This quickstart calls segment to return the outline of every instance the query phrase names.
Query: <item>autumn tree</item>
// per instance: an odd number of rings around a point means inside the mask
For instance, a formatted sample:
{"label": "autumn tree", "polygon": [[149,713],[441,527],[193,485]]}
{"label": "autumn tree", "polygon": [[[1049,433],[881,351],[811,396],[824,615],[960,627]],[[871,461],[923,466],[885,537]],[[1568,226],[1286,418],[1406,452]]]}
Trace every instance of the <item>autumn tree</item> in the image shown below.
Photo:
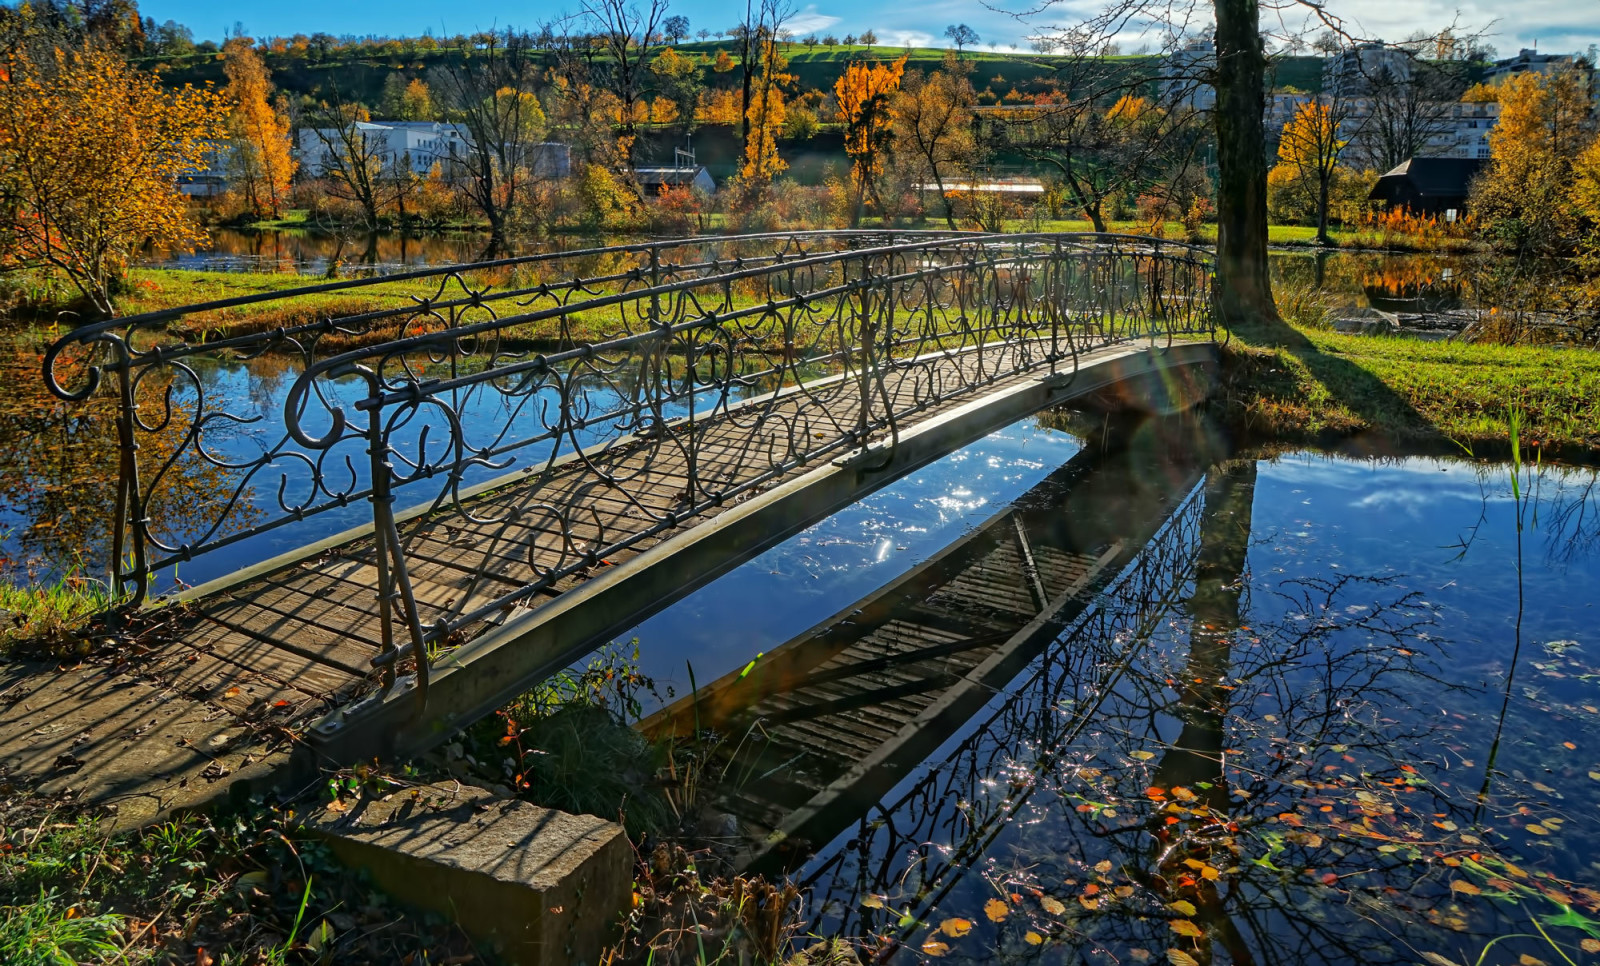
{"label": "autumn tree", "polygon": [[787,72],[788,60],[780,52],[776,43],[769,40],[758,49],[750,100],[744,118],[746,137],[743,163],[740,172],[740,180],[748,201],[765,192],[775,177],[788,166],[777,151],[777,138],[787,119],[787,106],[784,89],[796,79]]}
{"label": "autumn tree", "polygon": [[618,99],[621,105],[622,153],[631,164],[636,119],[647,115],[639,106],[648,76],[648,68],[661,38],[662,21],[666,18],[667,0],[646,0],[642,8],[630,0],[584,0],[583,9],[594,30],[594,36],[605,56],[600,72],[607,87]]}
{"label": "autumn tree", "polygon": [[540,73],[529,36],[508,31],[478,43],[464,41],[457,49],[457,56],[448,60],[432,86],[466,132],[465,150],[451,159],[448,172],[489,224],[492,250],[505,244],[515,212],[541,173],[534,163],[538,144],[543,140],[547,122],[534,88]]}
{"label": "autumn tree", "polygon": [[946,178],[970,166],[977,150],[972,123],[972,110],[976,102],[976,96],[966,72],[951,54],[947,54],[943,69],[925,75],[919,71],[911,71],[904,76],[901,87],[892,97],[890,108],[893,123],[894,149],[897,154],[915,159],[914,169],[923,182],[931,181],[939,195],[948,227],[953,231],[957,228],[951,200],[946,187]]}
{"label": "autumn tree", "polygon": [[165,249],[190,250],[205,235],[188,217],[187,206],[177,187],[180,177],[205,170],[214,143],[225,131],[226,104],[219,94],[186,86],[167,90],[155,76],[134,70],[110,50],[91,47],[78,51],[57,50],[45,63],[9,51],[0,69],[0,268],[50,268],[65,274],[97,312],[115,314],[114,298],[136,251],[146,242]]}
{"label": "autumn tree", "polygon": [[845,150],[851,161],[851,181],[855,196],[851,220],[852,228],[859,224],[866,194],[870,191],[876,199],[876,177],[883,169],[884,151],[893,133],[891,102],[900,86],[907,58],[903,55],[891,64],[851,61],[834,86],[839,118],[845,129]]}
{"label": "autumn tree", "polygon": [[430,89],[425,81],[420,78],[407,79],[403,74],[393,73],[386,80],[382,91],[381,109],[384,116],[403,121],[420,121],[435,120],[437,113]]}
{"label": "autumn tree", "polygon": [[272,103],[273,90],[267,69],[247,38],[233,38],[224,47],[224,71],[228,78],[227,95],[232,104],[229,125],[233,142],[230,163],[231,172],[253,214],[258,217],[268,214],[275,218],[280,214],[296,164],[291,154],[290,123],[286,108]]}
{"label": "autumn tree", "polygon": [[330,195],[355,204],[361,210],[366,228],[377,229],[383,212],[394,200],[401,187],[392,170],[396,163],[386,137],[369,124],[370,118],[366,107],[341,99],[335,90],[331,101],[325,102],[308,115],[308,132],[319,148],[316,174],[324,179]]}
{"label": "autumn tree", "polygon": [[[744,18],[734,32],[740,43],[740,58],[744,153],[749,166],[752,158],[759,161],[767,156],[766,141],[768,132],[754,125],[760,121],[771,122],[772,110],[770,92],[778,85],[780,72],[775,65],[780,54],[773,40],[787,21],[794,16],[795,10],[790,0],[746,0]],[[775,131],[781,123],[780,118],[770,129]],[[774,144],[771,155],[777,156]]]}
{"label": "autumn tree", "polygon": [[1471,204],[1489,239],[1521,251],[1557,252],[1571,246],[1578,226],[1570,199],[1574,162],[1596,136],[1593,107],[1584,77],[1577,70],[1567,69],[1550,74],[1528,73],[1512,76],[1500,87],[1501,118],[1489,136],[1491,155],[1489,166],[1474,185]]}
{"label": "autumn tree", "polygon": [[1125,93],[1104,107],[1091,97],[1072,98],[1061,88],[1037,99],[1036,108],[1005,124],[1004,138],[1016,150],[1053,170],[1072,206],[1088,219],[1096,232],[1107,231],[1106,205],[1116,197],[1150,192],[1173,167],[1181,167],[1193,150],[1197,134],[1188,114],[1167,110],[1148,99]]}
{"label": "autumn tree", "polygon": [[1283,130],[1277,151],[1278,165],[1312,204],[1316,219],[1318,243],[1326,245],[1332,243],[1327,233],[1330,191],[1342,152],[1348,142],[1341,135],[1340,129],[1343,110],[1336,104],[1320,100],[1310,100],[1301,104]]}
{"label": "autumn tree", "polygon": [[684,118],[688,129],[693,131],[696,120],[696,109],[703,86],[700,65],[692,58],[683,55],[671,47],[662,50],[649,67],[659,91],[677,105],[680,116]]}

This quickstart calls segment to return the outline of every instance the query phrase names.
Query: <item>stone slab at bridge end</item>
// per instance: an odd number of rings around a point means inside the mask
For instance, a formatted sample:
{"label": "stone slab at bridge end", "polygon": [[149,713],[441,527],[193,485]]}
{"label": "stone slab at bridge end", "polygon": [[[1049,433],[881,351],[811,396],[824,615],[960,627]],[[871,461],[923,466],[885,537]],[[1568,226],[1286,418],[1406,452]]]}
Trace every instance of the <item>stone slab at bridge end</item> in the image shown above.
{"label": "stone slab at bridge end", "polygon": [[444,915],[476,940],[491,945],[502,960],[514,966],[561,966],[597,963],[631,903],[634,853],[622,827],[591,815],[573,815],[453,783],[441,783],[395,792],[377,800],[364,799],[352,807],[326,806],[311,818],[308,827],[347,865],[367,871],[380,889],[405,904]]}

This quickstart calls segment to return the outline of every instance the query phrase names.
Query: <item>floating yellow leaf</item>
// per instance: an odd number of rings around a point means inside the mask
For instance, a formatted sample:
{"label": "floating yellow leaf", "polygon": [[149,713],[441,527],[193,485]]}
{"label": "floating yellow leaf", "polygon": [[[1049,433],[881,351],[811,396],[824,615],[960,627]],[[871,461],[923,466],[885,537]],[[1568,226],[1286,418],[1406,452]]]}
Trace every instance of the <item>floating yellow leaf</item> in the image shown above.
{"label": "floating yellow leaf", "polygon": [[1549,829],[1537,824],[1530,824],[1526,830],[1533,834],[1543,836],[1549,834]]}
{"label": "floating yellow leaf", "polygon": [[1093,911],[1098,909],[1100,900],[1098,898],[1089,896],[1078,896],[1078,902],[1087,910]]}
{"label": "floating yellow leaf", "polygon": [[1580,946],[1585,952],[1594,953],[1600,953],[1600,939],[1586,938],[1580,941]]}
{"label": "floating yellow leaf", "polygon": [[1151,957],[1151,953],[1145,949],[1136,947],[1129,949],[1129,954],[1132,959],[1139,962],[1147,962]]}
{"label": "floating yellow leaf", "polygon": [[1062,915],[1066,910],[1065,905],[1060,901],[1050,896],[1043,896],[1040,901],[1043,908],[1046,912],[1052,915]]}
{"label": "floating yellow leaf", "polygon": [[1545,961],[1531,955],[1524,953],[1519,958],[1519,962],[1520,966],[1549,966]]}
{"label": "floating yellow leaf", "polygon": [[1044,941],[1044,937],[1038,933],[1030,930],[1025,933],[1024,938],[1025,942],[1033,946],[1041,945]]}
{"label": "floating yellow leaf", "polygon": [[875,895],[869,894],[862,899],[861,903],[863,907],[876,909],[885,908],[884,900],[880,897]]}
{"label": "floating yellow leaf", "polygon": [[1481,894],[1481,889],[1472,883],[1467,881],[1458,879],[1451,882],[1451,887],[1452,891],[1470,895],[1477,895]]}
{"label": "floating yellow leaf", "polygon": [[1218,869],[1209,865],[1205,865],[1199,870],[1202,877],[1209,881],[1214,881],[1218,879],[1220,874]]}
{"label": "floating yellow leaf", "polygon": [[1134,894],[1135,890],[1133,886],[1123,885],[1115,888],[1114,893],[1119,898],[1129,898]]}
{"label": "floating yellow leaf", "polygon": [[1172,931],[1185,937],[1196,938],[1200,937],[1203,933],[1201,929],[1194,923],[1186,919],[1173,921],[1169,924]]}
{"label": "floating yellow leaf", "polygon": [[1147,761],[1152,759],[1156,756],[1152,752],[1140,750],[1136,751],[1130,753],[1130,757],[1136,760],[1143,761]]}
{"label": "floating yellow leaf", "polygon": [[1171,966],[1199,966],[1198,962],[1194,957],[1180,949],[1169,949],[1167,952],[1167,957]]}
{"label": "floating yellow leaf", "polygon": [[1103,860],[1094,866],[1095,871],[1102,874],[1108,874],[1112,869],[1112,863],[1108,860]]}
{"label": "floating yellow leaf", "polygon": [[1600,781],[1600,771],[1592,770],[1588,772],[1588,777],[1596,781]]}
{"label": "floating yellow leaf", "polygon": [[1191,917],[1197,914],[1197,910],[1193,903],[1186,900],[1178,900],[1170,903],[1169,908],[1185,916]]}
{"label": "floating yellow leaf", "polygon": [[1009,908],[1004,902],[997,898],[990,898],[984,905],[984,913],[990,921],[998,923],[1004,920],[1009,913]]}
{"label": "floating yellow leaf", "polygon": [[962,918],[951,918],[942,922],[939,928],[944,934],[953,938],[960,938],[968,934],[974,926],[973,921]]}
{"label": "floating yellow leaf", "polygon": [[921,952],[931,957],[942,957],[949,951],[949,947],[946,943],[930,938],[921,945]]}

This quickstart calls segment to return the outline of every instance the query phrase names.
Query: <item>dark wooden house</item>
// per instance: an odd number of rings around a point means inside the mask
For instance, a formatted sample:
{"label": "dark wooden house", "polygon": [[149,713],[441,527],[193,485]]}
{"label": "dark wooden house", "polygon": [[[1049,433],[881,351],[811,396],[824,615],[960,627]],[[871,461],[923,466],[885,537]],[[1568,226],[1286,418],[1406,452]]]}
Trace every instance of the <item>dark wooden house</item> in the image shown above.
{"label": "dark wooden house", "polygon": [[1464,214],[1472,182],[1485,163],[1482,159],[1413,157],[1381,176],[1369,194],[1369,200],[1385,202],[1389,208],[1403,207],[1421,215],[1447,215],[1451,210]]}

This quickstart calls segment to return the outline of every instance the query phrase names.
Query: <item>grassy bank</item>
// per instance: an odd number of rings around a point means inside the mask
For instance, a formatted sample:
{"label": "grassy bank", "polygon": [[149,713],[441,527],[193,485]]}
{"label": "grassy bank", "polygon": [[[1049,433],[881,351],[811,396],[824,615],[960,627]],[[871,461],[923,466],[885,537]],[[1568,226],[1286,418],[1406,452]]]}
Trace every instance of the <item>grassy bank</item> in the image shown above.
{"label": "grassy bank", "polygon": [[28,815],[0,814],[6,833],[0,840],[0,961],[10,966],[185,963],[284,966],[291,963],[345,962],[392,963],[486,962],[463,935],[440,918],[406,913],[372,890],[362,876],[336,864],[323,846],[297,831],[287,814],[260,809],[228,815],[190,816],[140,831],[113,834],[97,818],[68,818],[50,808]]}
{"label": "grassy bank", "polygon": [[1322,442],[1369,433],[1400,444],[1468,448],[1486,455],[1498,454],[1508,443],[1512,419],[1520,419],[1524,444],[1536,444],[1550,453],[1592,456],[1600,452],[1600,353],[1555,348],[1428,342],[1402,337],[1341,334],[1314,328],[1286,325],[1278,328],[1234,330],[1223,354],[1223,385],[1217,401],[1229,423],[1250,435],[1291,442]]}
{"label": "grassy bank", "polygon": [[[1423,240],[1392,233],[1387,235],[1371,230],[1332,228],[1329,233],[1333,246],[1342,249],[1361,250],[1446,253],[1472,250],[1472,242],[1462,239]],[[1093,224],[1086,219],[1046,219],[1038,223],[1027,219],[1012,219],[1005,223],[1006,231],[1093,232]],[[1270,225],[1268,231],[1269,244],[1290,247],[1317,247],[1315,227],[1294,225]],[[1147,226],[1140,221],[1107,221],[1107,232],[1138,234],[1145,232]],[[1181,221],[1169,221],[1164,224],[1164,238],[1180,241],[1186,240],[1187,233]],[[1204,223],[1198,231],[1198,243],[1212,246],[1216,243],[1217,227],[1215,223]]]}

